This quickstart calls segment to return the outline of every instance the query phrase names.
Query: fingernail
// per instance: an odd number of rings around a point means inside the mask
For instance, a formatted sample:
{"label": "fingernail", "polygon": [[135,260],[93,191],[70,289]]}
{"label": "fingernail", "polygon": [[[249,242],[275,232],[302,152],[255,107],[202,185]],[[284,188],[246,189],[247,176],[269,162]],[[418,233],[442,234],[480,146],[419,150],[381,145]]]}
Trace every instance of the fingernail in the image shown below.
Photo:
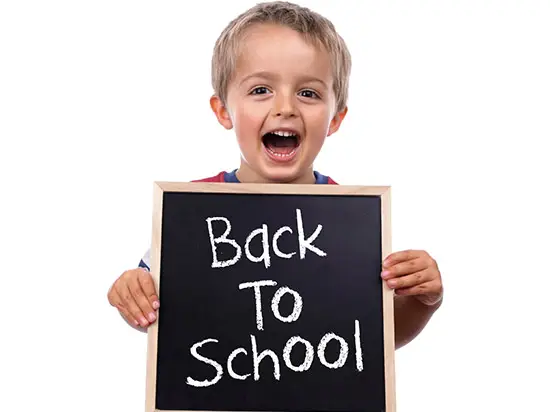
{"label": "fingernail", "polygon": [[139,326],[139,322],[136,320],[134,320],[134,324],[137,328]]}
{"label": "fingernail", "polygon": [[382,278],[386,279],[386,278],[390,276],[390,272],[386,270],[381,273]]}
{"label": "fingernail", "polygon": [[160,306],[159,302],[158,301],[154,301],[152,305],[155,310],[159,308]]}
{"label": "fingernail", "polygon": [[154,322],[156,319],[156,317],[154,313],[149,313],[148,317],[149,317],[150,322]]}
{"label": "fingernail", "polygon": [[140,321],[141,325],[145,327],[145,325],[146,327],[148,323],[147,321],[144,317],[140,317]]}
{"label": "fingernail", "polygon": [[387,282],[388,284],[388,286],[393,287],[395,287],[397,282],[395,279],[392,279]]}

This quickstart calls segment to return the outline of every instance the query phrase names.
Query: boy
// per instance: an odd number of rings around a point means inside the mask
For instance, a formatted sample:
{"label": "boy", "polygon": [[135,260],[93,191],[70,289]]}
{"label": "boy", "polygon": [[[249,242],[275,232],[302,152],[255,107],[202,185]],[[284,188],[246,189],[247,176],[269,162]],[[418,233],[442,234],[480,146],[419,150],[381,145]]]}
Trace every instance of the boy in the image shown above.
{"label": "boy", "polygon": [[[346,103],[351,60],[347,47],[330,21],[308,9],[290,3],[278,1],[256,5],[238,17],[227,26],[216,43],[212,63],[212,79],[214,94],[210,100],[211,107],[219,123],[227,129],[234,129],[241,152],[240,168],[230,173],[221,172],[215,176],[198,181],[266,183],[337,184],[331,178],[313,170],[312,164],[320,151],[326,138],[337,131],[347,112]],[[381,276],[395,292],[395,330],[396,348],[402,347],[417,336],[441,304],[443,293],[441,278],[436,262],[424,251],[403,251],[391,254],[384,261]],[[127,322],[137,329],[143,331],[156,320],[156,312],[160,304],[149,270],[149,250],[140,262],[139,268],[126,271],[114,283],[107,294],[110,304],[116,307]]]}

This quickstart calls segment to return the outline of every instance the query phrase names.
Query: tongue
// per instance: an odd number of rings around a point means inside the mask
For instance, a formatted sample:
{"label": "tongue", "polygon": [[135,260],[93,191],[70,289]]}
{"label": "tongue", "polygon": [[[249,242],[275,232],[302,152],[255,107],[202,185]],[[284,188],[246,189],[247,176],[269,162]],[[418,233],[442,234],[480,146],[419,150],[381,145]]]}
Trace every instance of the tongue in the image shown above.
{"label": "tongue", "polygon": [[267,148],[273,152],[279,154],[288,154],[292,152],[297,146],[297,139],[293,137],[286,137],[270,134],[266,136],[265,141],[264,141]]}

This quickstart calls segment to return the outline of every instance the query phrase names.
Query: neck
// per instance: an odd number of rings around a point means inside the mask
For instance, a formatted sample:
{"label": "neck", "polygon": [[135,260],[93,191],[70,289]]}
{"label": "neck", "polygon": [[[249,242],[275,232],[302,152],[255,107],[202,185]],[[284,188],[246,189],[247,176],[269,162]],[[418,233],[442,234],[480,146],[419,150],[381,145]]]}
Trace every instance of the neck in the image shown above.
{"label": "neck", "polygon": [[289,180],[282,179],[278,180],[266,178],[253,170],[249,166],[244,163],[239,168],[236,173],[238,180],[242,183],[274,183],[297,184],[314,184],[316,180],[313,171],[313,167],[309,168],[306,172]]}

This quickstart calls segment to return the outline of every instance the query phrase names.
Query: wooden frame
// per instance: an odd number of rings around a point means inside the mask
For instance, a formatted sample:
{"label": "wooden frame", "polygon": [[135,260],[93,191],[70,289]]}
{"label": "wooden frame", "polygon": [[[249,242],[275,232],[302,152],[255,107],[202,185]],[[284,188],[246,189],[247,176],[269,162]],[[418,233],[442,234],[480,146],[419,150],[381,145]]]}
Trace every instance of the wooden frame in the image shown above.
{"label": "wooden frame", "polygon": [[[160,274],[163,198],[164,192],[186,192],[262,194],[329,195],[379,196],[381,200],[381,214],[382,258],[387,257],[391,252],[391,186],[308,185],[288,184],[211,183],[199,182],[182,183],[178,182],[155,182],[153,193],[153,211],[151,257],[151,273],[156,287],[160,294]],[[394,293],[383,281],[382,285],[385,361],[386,412],[395,412],[396,408],[395,399],[395,373],[394,302]],[[156,373],[158,326],[158,321],[148,327],[147,367],[146,374],[146,412],[164,412],[155,408],[156,400]]]}

